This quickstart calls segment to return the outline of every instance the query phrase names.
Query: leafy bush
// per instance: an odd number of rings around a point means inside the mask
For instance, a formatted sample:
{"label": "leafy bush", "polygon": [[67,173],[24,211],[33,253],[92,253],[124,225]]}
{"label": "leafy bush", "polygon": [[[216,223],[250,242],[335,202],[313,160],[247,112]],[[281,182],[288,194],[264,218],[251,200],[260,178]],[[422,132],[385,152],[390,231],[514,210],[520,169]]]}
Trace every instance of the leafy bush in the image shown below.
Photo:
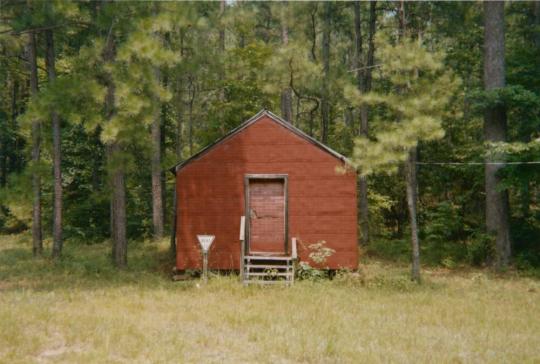
{"label": "leafy bush", "polygon": [[[299,279],[318,281],[317,280],[325,279],[330,277],[330,270],[327,268],[316,268],[311,266],[309,262],[299,262],[297,270],[297,275]],[[316,265],[320,267],[324,265],[329,257],[335,253],[334,249],[326,247],[326,241],[321,240],[316,243],[310,244],[308,246],[309,251],[310,249],[309,257]]]}
{"label": "leafy bush", "polygon": [[528,219],[520,219],[512,223],[512,237],[513,243],[514,261],[517,268],[526,270],[534,268],[540,268],[540,246],[538,243],[540,240],[540,227],[534,225],[538,222],[538,217],[535,216]]}
{"label": "leafy bush", "polygon": [[299,262],[298,266],[296,270],[296,274],[299,279],[304,280],[317,281],[329,278],[329,270],[325,269],[318,269],[313,267],[307,262]]}
{"label": "leafy bush", "polygon": [[406,262],[410,261],[410,253],[411,255],[410,245],[408,241],[404,239],[379,239],[371,241],[367,248],[367,253],[368,255],[388,260]]}
{"label": "leafy bush", "polygon": [[488,234],[481,232],[477,232],[466,242],[466,255],[468,264],[476,266],[479,266],[488,262],[493,258],[494,254],[494,241],[493,237]]}

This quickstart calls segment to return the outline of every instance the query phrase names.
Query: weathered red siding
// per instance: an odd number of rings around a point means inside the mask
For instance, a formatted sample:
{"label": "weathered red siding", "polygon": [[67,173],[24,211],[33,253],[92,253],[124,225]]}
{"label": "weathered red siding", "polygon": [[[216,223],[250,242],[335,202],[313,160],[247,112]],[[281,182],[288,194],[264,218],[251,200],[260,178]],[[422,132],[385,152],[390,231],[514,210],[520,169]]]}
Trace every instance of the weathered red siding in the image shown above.
{"label": "weathered red siding", "polygon": [[240,216],[244,215],[244,174],[288,174],[288,242],[294,237],[299,239],[298,252],[301,260],[309,261],[307,245],[325,239],[327,246],[337,251],[328,260],[326,265],[333,269],[344,268],[354,269],[358,266],[357,232],[356,179],[355,173],[340,174],[336,172],[336,167],[344,165],[341,161],[304,138],[294,133],[264,114],[260,119],[181,168],[176,174],[177,210],[177,270],[201,268],[201,258],[196,235],[201,233],[212,234],[216,236],[209,255],[209,267],[213,269],[240,269],[240,243],[239,238]]}

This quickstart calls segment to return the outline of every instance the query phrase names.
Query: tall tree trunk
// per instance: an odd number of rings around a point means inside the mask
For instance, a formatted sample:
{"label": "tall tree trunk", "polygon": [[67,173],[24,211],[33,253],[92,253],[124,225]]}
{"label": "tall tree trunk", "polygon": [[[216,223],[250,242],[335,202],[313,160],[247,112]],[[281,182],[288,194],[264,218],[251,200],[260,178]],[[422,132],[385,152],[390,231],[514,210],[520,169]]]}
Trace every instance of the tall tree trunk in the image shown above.
{"label": "tall tree trunk", "polygon": [[[507,190],[499,191],[498,186],[501,180],[497,172],[504,166],[500,165],[486,164],[485,169],[486,213],[486,224],[487,232],[495,236],[496,242],[496,256],[495,263],[497,270],[506,267],[509,263],[511,256],[511,244],[509,230],[509,203]],[[505,63],[504,54],[505,50],[504,19],[504,2],[492,1],[484,3],[484,38],[484,86],[486,91],[495,90],[505,87]],[[502,142],[506,141],[507,128],[506,113],[504,106],[498,105],[487,108],[484,117],[484,137],[486,142]],[[488,155],[486,162],[503,159],[503,155]]]}
{"label": "tall tree trunk", "polygon": [[[176,84],[177,92],[176,91],[178,101],[176,102],[177,108],[176,132],[175,149],[177,161],[180,161],[182,158],[182,151],[183,147],[182,142],[183,116],[184,118],[184,76],[182,73],[177,80]],[[182,60],[184,56],[184,34],[182,29],[180,29],[180,53]]]}
{"label": "tall tree trunk", "polygon": [[[377,14],[376,11],[377,1],[370,1],[370,10],[369,25],[368,42],[367,59],[365,73],[365,79],[364,83],[365,91],[367,92],[371,91],[372,83],[372,73],[374,65],[374,58],[375,48],[374,39],[376,31]],[[366,119],[366,130],[367,128],[368,108],[366,105],[363,109],[364,111],[360,116]]]}
{"label": "tall tree trunk", "polygon": [[535,33],[534,39],[535,41],[535,46],[540,49],[540,2],[536,1],[535,3],[534,1],[534,15]]}
{"label": "tall tree trunk", "polygon": [[119,157],[123,152],[120,142],[113,142],[110,147],[110,154],[112,163],[112,193],[113,221],[114,225],[113,232],[113,261],[116,266],[122,268],[127,265],[127,247],[126,224],[126,202],[125,179],[125,171]]}
{"label": "tall tree trunk", "polygon": [[310,23],[311,27],[310,31],[311,43],[311,47],[310,51],[311,59],[314,63],[315,62],[317,61],[316,52],[317,44],[316,39],[317,41],[317,19],[316,15],[318,10],[318,3],[315,2],[314,5],[313,9],[310,13],[310,18],[311,22]]}
{"label": "tall tree trunk", "polygon": [[[123,150],[122,143],[118,140],[114,140],[108,147],[109,171],[112,190],[111,196],[112,250],[113,263],[120,268],[127,266],[127,247],[126,224],[126,200],[124,164],[121,157]],[[115,110],[115,85],[111,74],[109,73],[107,83],[107,93],[105,97],[105,113],[108,121],[114,116]],[[103,57],[105,62],[114,62],[116,55],[116,47],[114,34],[111,29],[109,33],[107,42]]]}
{"label": "tall tree trunk", "polygon": [[329,101],[330,55],[330,42],[332,2],[325,2],[324,6],[325,10],[324,15],[323,29],[322,48],[323,74],[322,96],[321,105],[322,122],[321,133],[321,139],[323,143],[327,143],[329,131],[330,107]]}
{"label": "tall tree trunk", "polygon": [[[226,102],[225,83],[225,26],[223,18],[225,13],[226,4],[225,0],[220,0],[219,26],[219,41],[218,48],[221,61],[220,65],[219,74],[219,84],[220,90],[219,94],[220,102],[224,104]],[[224,119],[224,115],[220,114],[219,116],[219,126],[221,135],[226,135],[226,124]]]}
{"label": "tall tree trunk", "polygon": [[193,108],[196,92],[196,91],[194,82],[192,74],[189,77],[189,98],[190,96],[189,103],[189,109],[188,113],[189,117],[188,122],[188,140],[189,146],[190,156],[193,155],[193,122],[194,124],[193,115]]}
{"label": "tall tree trunk", "polygon": [[[161,165],[162,151],[162,125],[164,125],[164,111],[165,103],[162,103],[159,97],[155,97],[155,101],[156,105],[154,119],[151,126],[152,152],[151,163],[152,197],[152,207],[153,211],[152,215],[153,223],[153,236],[155,240],[159,240],[163,237],[164,221],[163,176]],[[163,85],[164,78],[159,67],[155,67],[154,72],[156,80],[159,84]],[[153,14],[156,15],[159,13],[159,3],[154,3]],[[157,36],[163,39],[162,35],[158,33]]]}
{"label": "tall tree trunk", "polygon": [[[43,249],[42,233],[41,214],[41,178],[38,169],[38,165],[40,161],[41,135],[41,122],[37,120],[32,121],[32,165],[33,163],[32,174],[33,204],[33,221],[32,226],[33,248],[33,255],[36,256],[42,255]],[[37,56],[36,53],[36,41],[34,31],[28,31],[28,49],[30,77],[30,88],[32,97],[36,97],[38,92]]]}
{"label": "tall tree trunk", "polygon": [[404,0],[400,0],[399,5],[398,12],[399,32],[398,36],[401,39],[405,37],[407,21],[406,17],[405,8],[405,2]]}
{"label": "tall tree trunk", "polygon": [[182,91],[183,83],[180,79],[177,83],[179,101],[177,105],[177,112],[176,129],[175,151],[177,162],[181,161],[182,157],[182,147],[183,149],[182,140],[183,118],[183,89]]}
{"label": "tall tree trunk", "polygon": [[406,189],[407,191],[407,199],[410,221],[411,236],[412,258],[412,265],[411,276],[412,280],[420,283],[420,262],[419,243],[417,219],[417,164],[416,166],[417,158],[417,151],[415,146],[409,150],[409,157],[407,163],[407,185]]}
{"label": "tall tree trunk", "polygon": [[7,170],[8,164],[8,138],[9,138],[8,134],[8,130],[9,130],[7,125],[8,121],[6,118],[2,120],[3,125],[0,126],[1,135],[0,142],[1,147],[0,152],[0,187],[5,187],[7,179],[8,169]]}
{"label": "tall tree trunk", "polygon": [[[355,37],[356,49],[355,66],[357,70],[357,88],[362,94],[371,91],[372,70],[374,62],[374,37],[376,29],[376,1],[370,1],[370,8],[367,57],[366,62],[362,62],[362,54],[361,15],[361,10],[360,1],[355,1]],[[359,206],[360,244],[365,245],[369,243],[369,216],[368,195],[367,176],[359,176]],[[367,105],[361,105],[359,109],[360,121],[360,126],[358,132],[362,137],[368,137],[369,127],[368,120],[369,110]]]}
{"label": "tall tree trunk", "polygon": [[[19,84],[18,80],[14,76],[13,80],[13,84],[11,106],[11,120],[10,129],[14,132],[17,128],[17,117],[19,113],[18,104],[18,98]],[[19,170],[20,161],[19,152],[18,140],[18,136],[14,134],[8,145],[9,145],[12,152],[12,158],[10,158],[9,163],[8,170],[10,171]]]}
{"label": "tall tree trunk", "polygon": [[176,184],[176,174],[175,177],[175,185],[173,191],[173,212],[172,216],[171,233],[169,250],[172,258],[176,258],[177,254],[176,243],[177,218],[177,205]]}
{"label": "tall tree trunk", "polygon": [[[289,84],[282,90],[281,95],[281,114],[283,119],[290,123],[292,122],[292,91],[290,85],[290,79]],[[282,46],[287,47],[289,42],[288,35],[288,25],[287,21],[288,17],[288,4],[285,0],[281,5],[282,6],[281,23],[281,34]],[[288,77],[292,77],[291,73]],[[293,72],[290,69],[289,72]]]}
{"label": "tall tree trunk", "polygon": [[[365,88],[364,83],[365,78],[364,75],[362,58],[363,48],[362,43],[361,20],[361,5],[360,1],[354,1],[354,10],[355,20],[354,24],[355,36],[355,48],[354,67],[356,71],[357,88],[362,94]],[[367,245],[369,238],[368,209],[368,202],[367,177],[360,174],[358,181],[358,205],[359,215],[360,237],[359,241],[360,245]],[[368,131],[367,118],[365,119],[361,118],[360,122],[359,135],[366,137]]]}
{"label": "tall tree trunk", "polygon": [[[421,282],[420,269],[420,243],[418,234],[417,213],[418,186],[417,181],[417,147],[412,147],[409,151],[409,155],[406,164],[406,193],[409,216],[409,222],[411,233],[411,244],[412,258],[411,279],[419,283]],[[401,41],[406,35],[406,26],[407,22],[405,10],[405,2],[401,0],[399,4],[399,37]]]}
{"label": "tall tree trunk", "polygon": [[[168,123],[169,107],[169,102],[163,102],[160,113],[161,121],[161,136],[160,140],[161,144],[161,155],[160,157],[162,162],[164,160],[166,153],[166,132]],[[165,173],[162,169],[161,176],[162,204],[163,224],[164,225],[163,229],[165,230],[165,226],[167,219],[168,214],[167,197],[167,189],[166,182],[167,178]],[[166,89],[170,89],[169,82],[169,73],[165,70],[163,73],[163,85]],[[166,44],[171,44],[168,33],[165,37]]]}
{"label": "tall tree trunk", "polygon": [[[55,259],[61,255],[63,245],[62,234],[62,190],[61,151],[61,129],[59,116],[55,111],[51,111],[53,142],[53,161],[54,189],[53,212],[53,242],[52,255]],[[54,36],[52,29],[45,30],[46,46],[46,65],[49,83],[56,79],[55,61]]]}
{"label": "tall tree trunk", "polygon": [[3,119],[0,118],[0,187],[5,187],[7,179],[8,169],[8,157],[10,141],[10,134],[9,121],[7,117]]}
{"label": "tall tree trunk", "polygon": [[361,2],[357,0],[354,3],[354,20],[355,42],[355,47],[354,68],[356,72],[357,89],[361,92],[365,91],[364,90],[364,79],[362,54],[363,54],[362,34],[361,29]]}
{"label": "tall tree trunk", "polygon": [[[160,104],[157,108],[151,128],[152,148],[151,168],[152,180],[152,195],[153,227],[154,239],[158,240],[163,237],[163,197],[162,180],[161,157],[161,123],[162,117],[160,101],[156,97],[156,103]],[[160,70],[156,68],[155,73],[159,83],[161,81],[161,77]]]}

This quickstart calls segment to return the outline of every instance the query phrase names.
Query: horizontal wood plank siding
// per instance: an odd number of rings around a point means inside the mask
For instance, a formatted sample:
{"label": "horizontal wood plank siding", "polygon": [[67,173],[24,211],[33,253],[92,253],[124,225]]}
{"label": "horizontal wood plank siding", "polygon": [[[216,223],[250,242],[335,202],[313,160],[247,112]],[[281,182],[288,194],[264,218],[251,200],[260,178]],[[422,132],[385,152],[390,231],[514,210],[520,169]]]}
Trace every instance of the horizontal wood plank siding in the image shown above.
{"label": "horizontal wood plank siding", "polygon": [[196,234],[204,233],[217,235],[209,253],[209,268],[214,269],[240,269],[240,243],[238,239],[240,224],[240,216],[244,215],[244,175],[249,174],[286,174],[288,178],[288,242],[293,237],[299,238],[298,251],[301,260],[309,260],[309,245],[323,239],[336,253],[328,259],[326,266],[334,269],[343,268],[355,269],[358,265],[356,203],[356,177],[354,173],[338,173],[337,167],[343,167],[343,162],[277,123],[265,116],[237,134],[217,145],[210,151],[177,172],[177,269],[200,269],[202,263]]}

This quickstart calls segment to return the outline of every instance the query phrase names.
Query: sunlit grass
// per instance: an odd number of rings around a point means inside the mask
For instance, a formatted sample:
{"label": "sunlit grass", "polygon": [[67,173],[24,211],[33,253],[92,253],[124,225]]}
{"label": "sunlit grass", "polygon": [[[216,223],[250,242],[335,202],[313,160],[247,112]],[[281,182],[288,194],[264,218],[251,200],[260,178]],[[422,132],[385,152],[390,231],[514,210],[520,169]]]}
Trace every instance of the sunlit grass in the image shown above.
{"label": "sunlit grass", "polygon": [[407,279],[408,268],[372,261],[363,265],[362,273],[319,282],[298,282],[291,288],[242,287],[235,276],[213,276],[208,285],[198,285],[199,281],[173,282],[168,278],[167,244],[141,243],[130,245],[129,270],[117,271],[109,265],[109,245],[75,246],[67,244],[65,258],[61,263],[31,257],[29,239],[25,236],[0,237],[0,362],[12,363],[41,362],[175,362],[329,363],[342,362],[540,362],[540,281],[511,275],[500,277],[480,270],[452,272],[437,270],[424,272],[425,282],[420,288]]}

